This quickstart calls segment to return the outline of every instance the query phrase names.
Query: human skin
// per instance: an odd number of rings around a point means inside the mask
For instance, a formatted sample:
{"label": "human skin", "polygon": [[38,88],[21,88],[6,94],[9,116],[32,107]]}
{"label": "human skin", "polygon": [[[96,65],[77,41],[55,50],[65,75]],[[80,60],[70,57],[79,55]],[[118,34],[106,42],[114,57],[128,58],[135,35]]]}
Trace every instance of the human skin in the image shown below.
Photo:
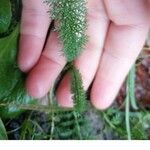
{"label": "human skin", "polygon": [[[98,109],[107,109],[113,102],[122,84],[130,69],[136,60],[144,44],[149,28],[149,21],[150,17],[149,10],[150,5],[148,0],[87,0],[87,10],[88,8],[87,17],[88,25],[87,34],[89,38],[84,51],[74,62],[74,64],[79,70],[82,76],[84,87],[86,91],[92,83],[91,94],[91,103]],[[43,2],[43,0],[22,0],[23,6],[21,24],[20,48],[18,58],[18,62],[20,69],[28,74],[26,85],[27,92],[32,96],[36,98],[40,98],[47,94],[47,93],[64,67],[66,62],[61,50],[63,46],[60,43],[56,32],[51,32],[46,42],[46,37],[51,20],[47,11],[49,8]],[[61,82],[56,93],[56,95],[59,105],[65,107],[72,107],[73,103],[71,98],[70,85],[70,78],[68,73]]]}

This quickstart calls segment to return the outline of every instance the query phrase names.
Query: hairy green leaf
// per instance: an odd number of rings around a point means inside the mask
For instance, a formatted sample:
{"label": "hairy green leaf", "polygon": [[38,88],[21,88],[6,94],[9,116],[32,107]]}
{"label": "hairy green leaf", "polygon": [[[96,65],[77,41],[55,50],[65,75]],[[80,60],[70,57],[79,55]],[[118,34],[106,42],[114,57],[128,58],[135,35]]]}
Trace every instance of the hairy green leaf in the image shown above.
{"label": "hairy green leaf", "polygon": [[50,7],[52,8],[51,13],[52,18],[57,22],[58,22],[58,27],[57,25],[56,29],[59,33],[59,36],[64,45],[63,49],[65,57],[66,57],[69,62],[75,59],[81,52],[87,40],[87,35],[86,37],[85,31],[87,26],[86,19],[86,0],[46,0],[46,2],[50,3]]}
{"label": "hairy green leaf", "polygon": [[83,112],[85,110],[86,106],[86,95],[85,91],[83,87],[82,78],[79,72],[79,70],[77,70],[73,65],[70,71],[71,75],[71,91],[73,95],[72,98],[74,101],[74,106],[76,111],[79,112]]}

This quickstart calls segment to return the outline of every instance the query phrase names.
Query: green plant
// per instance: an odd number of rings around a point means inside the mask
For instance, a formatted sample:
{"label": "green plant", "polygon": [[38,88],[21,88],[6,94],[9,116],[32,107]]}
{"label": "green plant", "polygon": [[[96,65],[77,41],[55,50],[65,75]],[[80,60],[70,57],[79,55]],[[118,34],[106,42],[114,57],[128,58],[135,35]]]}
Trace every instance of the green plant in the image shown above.
{"label": "green plant", "polygon": [[[8,0],[3,3],[7,6],[4,10],[5,5],[0,6],[2,12],[1,19],[5,21],[4,24],[0,24],[1,29],[0,44],[0,75],[1,73],[0,80],[1,85],[0,90],[0,114],[2,118],[15,118],[22,112],[26,110],[30,110],[39,111],[47,113],[51,120],[51,125],[53,126],[51,129],[51,134],[50,138],[55,137],[53,132],[55,123],[53,122],[59,122],[52,119],[59,116],[59,118],[65,118],[70,120],[63,119],[64,123],[58,127],[57,128],[57,136],[62,137],[70,138],[78,134],[79,139],[84,138],[80,132],[80,123],[85,121],[78,113],[83,111],[85,100],[85,93],[82,86],[82,82],[80,74],[77,69],[74,68],[73,65],[70,65],[69,70],[70,74],[72,78],[72,88],[75,105],[75,110],[62,109],[57,106],[49,105],[51,106],[45,106],[39,105],[30,97],[26,94],[24,86],[25,76],[18,68],[16,62],[17,49],[19,32],[19,21],[16,25],[17,17],[14,17],[14,13],[12,16],[13,6],[19,12],[18,6],[20,2],[14,0],[10,1]],[[35,128],[37,127],[36,121],[33,123],[30,118],[30,114],[27,119],[25,119],[23,123],[19,129],[21,129],[20,139],[25,139],[31,132],[35,132]],[[69,126],[66,132],[63,128],[67,128],[67,124]],[[4,16],[5,12],[9,17]],[[68,130],[71,125],[72,129]],[[8,24],[7,29],[5,24]],[[72,118],[67,118],[70,116]],[[36,125],[36,127],[31,128]],[[78,84],[75,82],[78,81]],[[17,131],[18,129],[13,130]],[[30,137],[31,139],[34,137]]]}
{"label": "green plant", "polygon": [[85,33],[87,25],[86,22],[86,10],[85,3],[86,5],[86,0],[46,0],[46,1],[50,6],[50,14],[53,20],[54,18],[55,22],[57,25],[55,26],[55,30],[59,32],[59,35],[60,39],[63,43],[63,51],[66,58],[68,62],[72,61],[80,54],[84,47],[87,40],[87,37]]}
{"label": "green plant", "polygon": [[82,112],[86,110],[86,94],[83,87],[82,83],[82,79],[80,74],[78,70],[72,65],[70,66],[72,66],[70,70],[69,69],[71,76],[71,90],[73,95],[72,98],[74,101],[74,105],[75,111],[80,112]]}
{"label": "green plant", "polygon": [[[1,49],[0,54],[1,52],[0,59],[0,75],[1,73],[0,80],[0,85],[1,83],[0,92],[0,102],[1,110],[0,108],[1,116],[6,117],[15,117],[18,113],[21,110],[25,108],[26,109],[30,108],[32,106],[27,107],[23,106],[34,102],[32,98],[27,95],[24,88],[24,84],[25,76],[18,68],[16,64],[17,47],[18,43],[19,29],[19,25],[16,25],[11,33],[7,36],[1,38],[0,41],[0,47]],[[81,110],[80,106],[84,108],[83,103],[85,103],[85,93],[82,86],[82,82],[81,77],[78,71],[71,65],[70,66],[70,71],[72,78],[72,87],[73,95],[75,103],[76,108],[74,109],[82,111]],[[9,2],[9,7],[11,6],[10,1],[6,1],[5,3]],[[14,21],[15,20],[11,20],[16,23],[17,19]],[[78,81],[78,84],[76,84],[76,81]],[[18,6],[18,3],[15,4]],[[2,5],[1,6],[3,9]]]}
{"label": "green plant", "polygon": [[128,122],[130,122],[130,128],[127,129],[126,124],[126,115],[124,112],[124,110],[122,110],[117,107],[113,107],[104,112],[102,112],[99,114],[103,117],[104,123],[104,127],[103,132],[111,132],[109,133],[113,134],[113,139],[123,139],[123,140],[127,139],[131,140],[130,139],[144,140],[148,139],[148,130],[149,126],[148,125],[150,122],[150,116],[149,111],[140,111],[132,112],[130,111],[128,119],[129,119]]}
{"label": "green plant", "polygon": [[[4,21],[0,23],[0,30],[1,28],[0,35],[0,75],[1,73],[0,80],[0,116],[5,118],[10,117],[16,117],[21,111],[20,109],[16,107],[11,105],[12,106],[8,105],[14,103],[19,104],[28,104],[33,102],[33,99],[26,94],[24,86],[24,82],[25,76],[18,68],[16,64],[16,59],[18,43],[19,29],[19,24],[17,24],[17,18],[14,13],[14,10],[18,12],[19,15],[19,11],[18,6],[19,1],[13,0],[11,1],[7,0],[3,2],[3,5],[0,5],[0,12],[1,12],[0,16],[1,20],[5,20]],[[3,104],[7,104],[7,106],[3,107]],[[4,25],[7,24],[7,26]]]}
{"label": "green plant", "polygon": [[125,114],[126,123],[126,127],[128,138],[130,141],[132,137],[131,138],[130,119],[130,106],[135,110],[139,109],[138,108],[137,103],[136,105],[135,90],[135,64],[132,69],[130,71],[127,79],[126,86],[126,92],[125,105],[126,103],[125,108],[125,112],[126,116]]}
{"label": "green plant", "polygon": [[1,24],[0,25],[0,33],[2,33],[6,32],[11,22],[12,13],[11,10],[11,5],[9,0],[2,0],[1,3],[3,3],[3,8],[1,5],[0,10],[0,20]]}
{"label": "green plant", "polygon": [[[65,56],[68,63],[64,70],[71,76],[71,86],[72,98],[74,102],[74,109],[60,108],[55,101],[55,84],[48,95],[49,103],[47,106],[40,104],[28,95],[25,90],[24,84],[26,75],[19,70],[17,66],[16,59],[18,48],[18,44],[20,17],[20,0],[1,0],[2,5],[0,5],[0,118],[0,139],[22,139],[20,140],[29,139],[94,139],[98,138],[92,133],[93,129],[91,125],[92,123],[86,114],[91,108],[88,103],[86,93],[83,88],[82,77],[78,69],[73,66],[73,61],[83,50],[87,40],[87,37],[85,31],[87,27],[86,18],[86,0],[48,0],[46,3],[52,5],[51,10],[52,18],[55,22],[55,31],[59,32],[59,37],[64,46],[62,52]],[[101,115],[100,120],[98,117],[98,123],[102,122],[104,125],[104,129],[99,131],[102,135],[109,131],[110,131],[113,139],[148,139],[148,135],[146,132],[150,119],[149,111],[143,110],[138,106],[137,106],[134,92],[135,90],[135,66],[130,72],[126,84],[126,96],[125,107],[121,109],[117,107],[108,109],[107,111],[101,112],[96,112],[96,114]]]}
{"label": "green plant", "polygon": [[2,121],[0,117],[0,140],[7,140],[8,139],[7,134],[5,127],[5,126]]}

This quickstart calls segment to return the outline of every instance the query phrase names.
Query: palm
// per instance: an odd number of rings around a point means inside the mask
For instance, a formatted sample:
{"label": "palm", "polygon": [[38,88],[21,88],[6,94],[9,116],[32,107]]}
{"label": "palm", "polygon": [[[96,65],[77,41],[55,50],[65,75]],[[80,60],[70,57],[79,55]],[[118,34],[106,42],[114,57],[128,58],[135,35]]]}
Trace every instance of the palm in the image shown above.
{"label": "palm", "polygon": [[[136,59],[144,43],[149,28],[148,17],[148,0],[115,0],[117,1],[109,0],[88,0],[87,6],[88,10],[87,21],[88,19],[88,28],[87,32],[89,39],[84,52],[74,62],[75,66],[79,69],[82,75],[85,90],[87,90],[93,80],[93,85],[91,91],[91,99],[96,108],[104,109],[110,106],[116,95],[129,70]],[[27,80],[27,89],[30,95],[39,98],[43,97],[48,91],[66,63],[65,58],[60,53],[62,46],[59,42],[57,37],[57,33],[51,32],[44,48],[45,40],[49,25],[51,21],[47,12],[47,9],[42,0],[23,0],[23,7],[22,20],[21,33],[20,46],[19,59],[18,59],[21,70],[29,73]],[[60,84],[57,93],[57,98],[60,105],[65,106],[72,106],[72,100],[71,100],[69,75],[66,75]]]}

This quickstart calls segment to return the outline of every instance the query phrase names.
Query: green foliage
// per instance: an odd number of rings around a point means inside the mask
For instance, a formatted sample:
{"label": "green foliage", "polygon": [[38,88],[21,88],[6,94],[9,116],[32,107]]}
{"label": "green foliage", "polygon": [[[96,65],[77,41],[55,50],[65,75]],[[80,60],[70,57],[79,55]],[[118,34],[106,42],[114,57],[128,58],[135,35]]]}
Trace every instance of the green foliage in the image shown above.
{"label": "green foliage", "polygon": [[63,43],[63,51],[65,56],[69,62],[75,59],[81,52],[84,47],[85,43],[86,43],[87,39],[85,32],[87,26],[86,21],[86,0],[46,0],[47,3],[51,3],[50,4],[51,9],[50,14],[57,24],[56,30],[59,32],[59,36],[61,40]]}
{"label": "green foliage", "polygon": [[0,117],[0,140],[7,140],[8,139],[6,130],[4,125]]}
{"label": "green foliage", "polygon": [[[147,128],[149,128],[147,124],[149,121],[150,123],[150,117],[149,112],[148,112],[144,110],[140,110],[140,108],[138,108],[135,96],[135,64],[130,71],[127,78],[126,85],[126,89],[125,106],[125,110],[120,110],[119,108],[115,107],[116,108],[111,108],[104,112],[102,112],[102,116],[104,117],[104,121],[106,124],[106,129],[111,131],[117,139],[129,139],[127,140],[134,139],[140,139],[138,140],[148,139],[148,134],[146,131]],[[133,111],[134,109],[134,113]]]}
{"label": "green foliage", "polygon": [[84,89],[83,86],[81,74],[79,73],[79,69],[78,71],[72,64],[70,71],[71,77],[71,86],[72,96],[73,94],[72,98],[74,101],[74,107],[75,111],[80,112],[82,112],[86,110],[86,94]]}
{"label": "green foliage", "polygon": [[[27,95],[25,91],[24,84],[24,76],[19,70],[16,65],[16,64],[17,44],[19,32],[18,33],[19,29],[17,26],[12,33],[8,36],[0,39],[0,82],[0,105],[4,103],[8,103],[24,104],[28,104],[32,102],[32,98]],[[1,117],[15,117],[20,111],[18,108],[9,106],[11,107],[1,107],[0,112]]]}
{"label": "green foliage", "polygon": [[[129,139],[126,129],[126,125],[125,114],[123,110],[120,110],[116,107],[108,109],[108,110],[104,111],[106,112],[101,112],[100,114],[104,119],[104,131],[102,132],[111,132],[113,139]],[[150,119],[150,115],[148,111],[138,111],[136,112],[130,112],[130,118],[129,116],[130,126],[130,136],[135,140],[144,140],[148,139],[148,133],[147,131],[149,127]]]}
{"label": "green foliage", "polygon": [[9,36],[14,29],[17,25],[20,19],[21,11],[20,12],[21,8],[21,4],[20,0],[3,0],[1,1],[0,2],[0,38],[4,37]]}
{"label": "green foliage", "polygon": [[11,10],[11,5],[10,0],[1,0],[0,5],[0,33],[6,32],[11,22],[12,13]]}
{"label": "green foliage", "polygon": [[77,140],[86,139],[84,140],[90,139],[94,139],[94,136],[92,132],[92,127],[91,129],[90,123],[86,116],[82,114],[78,115],[76,114],[77,119],[75,119],[75,115],[74,111],[70,111],[64,112],[63,110],[60,112],[54,113],[53,119],[51,115],[52,114],[48,114],[30,111],[23,114],[23,118],[17,118],[16,120],[10,121],[6,124],[8,124],[12,127],[13,126],[12,130],[9,129],[8,136],[10,139],[13,138],[21,140],[69,140],[73,139]]}
{"label": "green foliage", "polygon": [[[0,40],[0,86],[0,116],[3,117],[7,118],[8,117],[14,117],[20,113],[21,111],[20,109],[14,106],[9,106],[10,103],[23,104],[29,104],[33,102],[33,99],[26,94],[24,84],[25,76],[18,68],[16,64],[16,59],[18,44],[19,29],[19,25],[17,25],[9,35],[5,37],[1,37]],[[8,104],[8,106],[4,107],[3,108],[3,104]],[[9,7],[11,7],[10,4]],[[10,20],[12,19],[10,18],[9,18]]]}
{"label": "green foliage", "polygon": [[89,127],[89,123],[85,116],[84,116],[73,111],[70,111],[66,112],[62,112],[55,114],[54,121],[55,119],[55,125],[53,135],[53,139],[76,139],[80,140],[82,139],[86,139],[90,138],[90,132],[91,128]]}
{"label": "green foliage", "polygon": [[[50,5],[51,11],[50,9],[50,14],[57,24],[56,30],[59,32],[59,36],[60,38],[63,43],[63,50],[67,60],[70,62],[74,60],[81,52],[86,42],[87,37],[86,39],[85,31],[87,26],[86,21],[86,1],[84,0],[47,0],[46,2]],[[71,69],[69,71],[71,75],[71,85],[72,97],[74,101],[75,110],[78,112],[81,112],[85,110],[86,96],[82,83],[82,78],[79,72],[76,68],[71,65]]]}

